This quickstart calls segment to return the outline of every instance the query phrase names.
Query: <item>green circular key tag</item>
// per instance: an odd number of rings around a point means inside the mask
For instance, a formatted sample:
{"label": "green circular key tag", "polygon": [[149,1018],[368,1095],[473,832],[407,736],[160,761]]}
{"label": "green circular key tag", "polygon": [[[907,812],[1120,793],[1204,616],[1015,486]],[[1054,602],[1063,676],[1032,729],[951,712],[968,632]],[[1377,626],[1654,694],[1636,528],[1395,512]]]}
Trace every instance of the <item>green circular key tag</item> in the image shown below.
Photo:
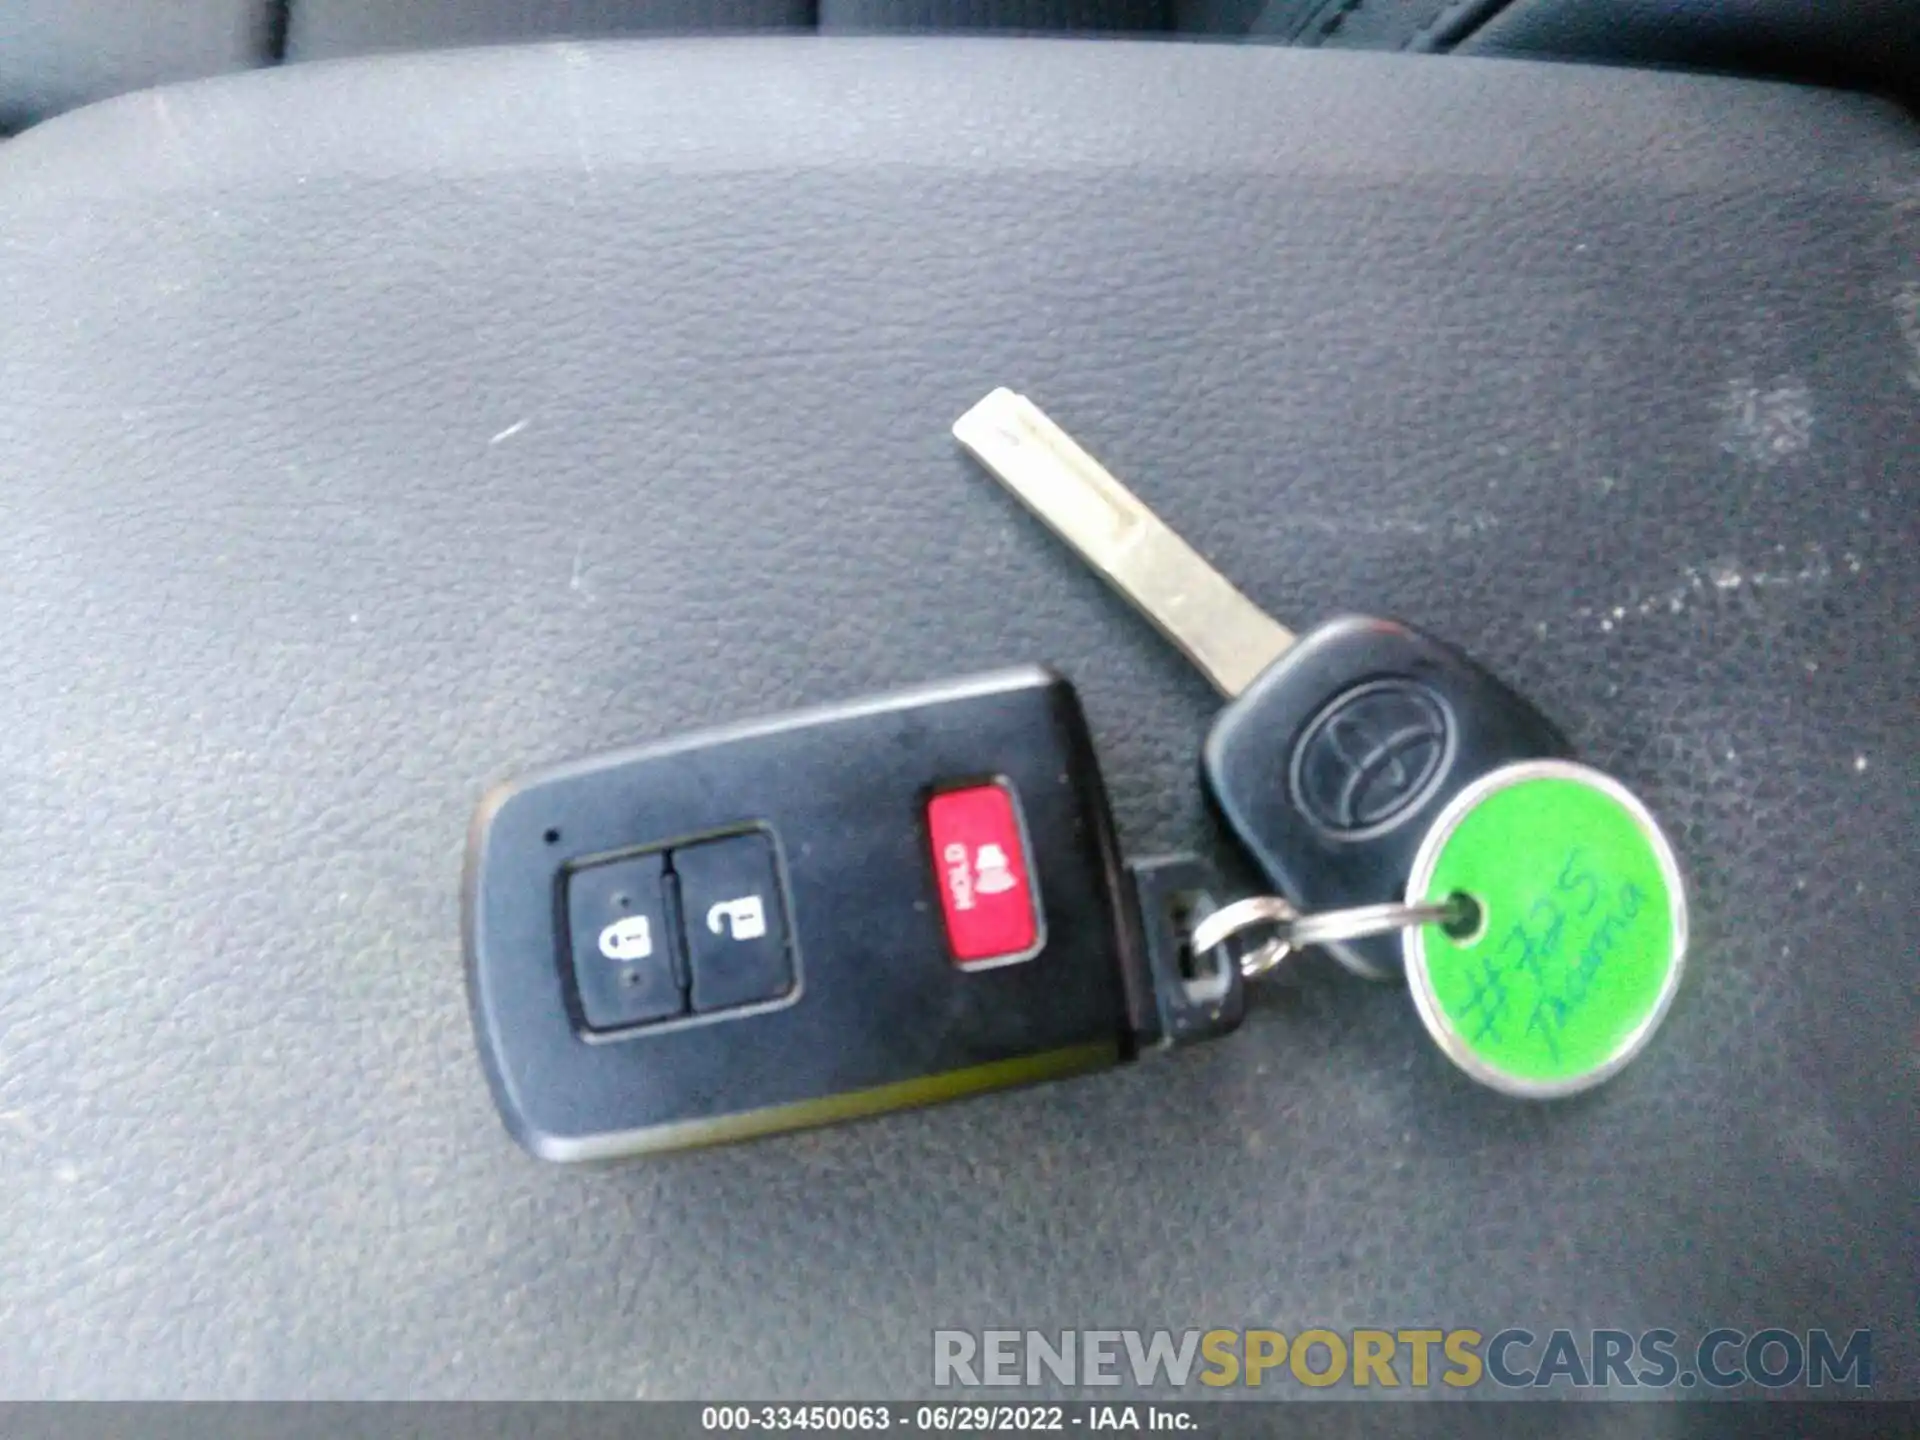
{"label": "green circular key tag", "polygon": [[1468,786],[1445,807],[1416,855],[1407,896],[1410,904],[1464,893],[1478,903],[1478,918],[1471,933],[1457,934],[1437,923],[1408,931],[1404,940],[1409,987],[1422,1020],[1443,1052],[1476,1080],[1515,1096],[1544,1099],[1568,1095],[1602,1083],[1636,1055],[1664,1019],[1679,985],[1688,937],[1684,883],[1672,850],[1648,809],[1621,784],[1585,765],[1545,759],[1509,764]]}

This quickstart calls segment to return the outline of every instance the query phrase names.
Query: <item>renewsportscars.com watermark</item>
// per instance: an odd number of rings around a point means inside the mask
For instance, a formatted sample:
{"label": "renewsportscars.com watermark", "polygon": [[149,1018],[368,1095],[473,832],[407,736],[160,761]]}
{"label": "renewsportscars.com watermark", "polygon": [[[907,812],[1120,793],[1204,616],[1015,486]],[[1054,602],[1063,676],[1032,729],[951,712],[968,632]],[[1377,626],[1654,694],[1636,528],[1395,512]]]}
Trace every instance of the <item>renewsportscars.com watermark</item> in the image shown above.
{"label": "renewsportscars.com watermark", "polygon": [[1519,1327],[1487,1333],[1471,1329],[1405,1328],[1306,1329],[1292,1334],[1270,1329],[1153,1330],[936,1330],[933,1335],[933,1384],[937,1387],[1105,1386],[1243,1388],[1290,1385],[1322,1390],[1336,1386],[1379,1389],[1470,1388],[1730,1389],[1751,1385],[1772,1389],[1801,1386],[1859,1393],[1872,1386],[1872,1332],[1773,1329],[1716,1328],[1685,1345],[1674,1330],[1556,1329],[1541,1334]]}

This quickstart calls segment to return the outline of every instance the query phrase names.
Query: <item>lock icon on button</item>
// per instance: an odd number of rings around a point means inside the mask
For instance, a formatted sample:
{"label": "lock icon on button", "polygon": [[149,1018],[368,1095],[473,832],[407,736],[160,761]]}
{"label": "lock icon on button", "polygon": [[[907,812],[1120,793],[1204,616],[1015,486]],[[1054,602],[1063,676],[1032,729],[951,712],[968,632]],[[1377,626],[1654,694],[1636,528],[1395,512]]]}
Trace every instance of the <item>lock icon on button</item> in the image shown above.
{"label": "lock icon on button", "polygon": [[633,915],[611,923],[600,932],[598,946],[602,955],[617,962],[637,961],[650,957],[653,952],[650,918],[644,915]]}

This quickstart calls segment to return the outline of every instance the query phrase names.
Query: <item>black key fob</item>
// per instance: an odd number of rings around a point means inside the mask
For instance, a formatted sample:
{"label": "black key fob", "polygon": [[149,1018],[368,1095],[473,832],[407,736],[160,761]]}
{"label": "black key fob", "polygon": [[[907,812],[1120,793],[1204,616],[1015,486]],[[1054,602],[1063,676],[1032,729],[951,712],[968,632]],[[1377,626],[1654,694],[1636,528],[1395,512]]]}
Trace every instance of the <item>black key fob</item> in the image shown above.
{"label": "black key fob", "polygon": [[[1567,757],[1571,748],[1556,726],[1523,698],[1462,653],[1409,627],[1387,620],[1347,617],[1323,624],[1299,639],[1221,711],[1202,751],[1205,779],[1221,813],[1272,882],[1303,910],[1330,910],[1403,898],[1416,852],[1437,814],[1464,785],[1514,760]],[[1399,980],[1403,974],[1402,945],[1398,935],[1326,946],[1345,967],[1372,980]]]}
{"label": "black key fob", "polygon": [[1210,967],[1180,953],[1182,926],[1213,903],[1207,869],[1191,859],[1129,869],[1121,861],[1097,763],[1073,687],[1050,671],[1028,668],[708,732],[532,774],[487,796],[473,825],[464,892],[470,1002],[483,1064],[507,1129],[535,1155],[566,1162],[610,1158],[764,1134],[1099,1068],[1160,1046],[1227,1030],[1239,1019],[1239,971],[1221,958]]}

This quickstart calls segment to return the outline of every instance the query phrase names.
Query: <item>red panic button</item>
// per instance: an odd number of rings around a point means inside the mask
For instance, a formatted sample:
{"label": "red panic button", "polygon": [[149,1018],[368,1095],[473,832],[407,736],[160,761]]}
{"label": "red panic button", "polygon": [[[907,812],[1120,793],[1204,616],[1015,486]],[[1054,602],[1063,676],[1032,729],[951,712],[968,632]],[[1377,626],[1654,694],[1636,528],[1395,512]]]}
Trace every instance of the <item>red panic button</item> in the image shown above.
{"label": "red panic button", "polygon": [[1029,959],[1040,947],[1039,925],[1022,830],[1012,793],[1000,783],[938,793],[929,803],[927,812],[936,880],[942,903],[949,946],[954,962],[965,969]]}

